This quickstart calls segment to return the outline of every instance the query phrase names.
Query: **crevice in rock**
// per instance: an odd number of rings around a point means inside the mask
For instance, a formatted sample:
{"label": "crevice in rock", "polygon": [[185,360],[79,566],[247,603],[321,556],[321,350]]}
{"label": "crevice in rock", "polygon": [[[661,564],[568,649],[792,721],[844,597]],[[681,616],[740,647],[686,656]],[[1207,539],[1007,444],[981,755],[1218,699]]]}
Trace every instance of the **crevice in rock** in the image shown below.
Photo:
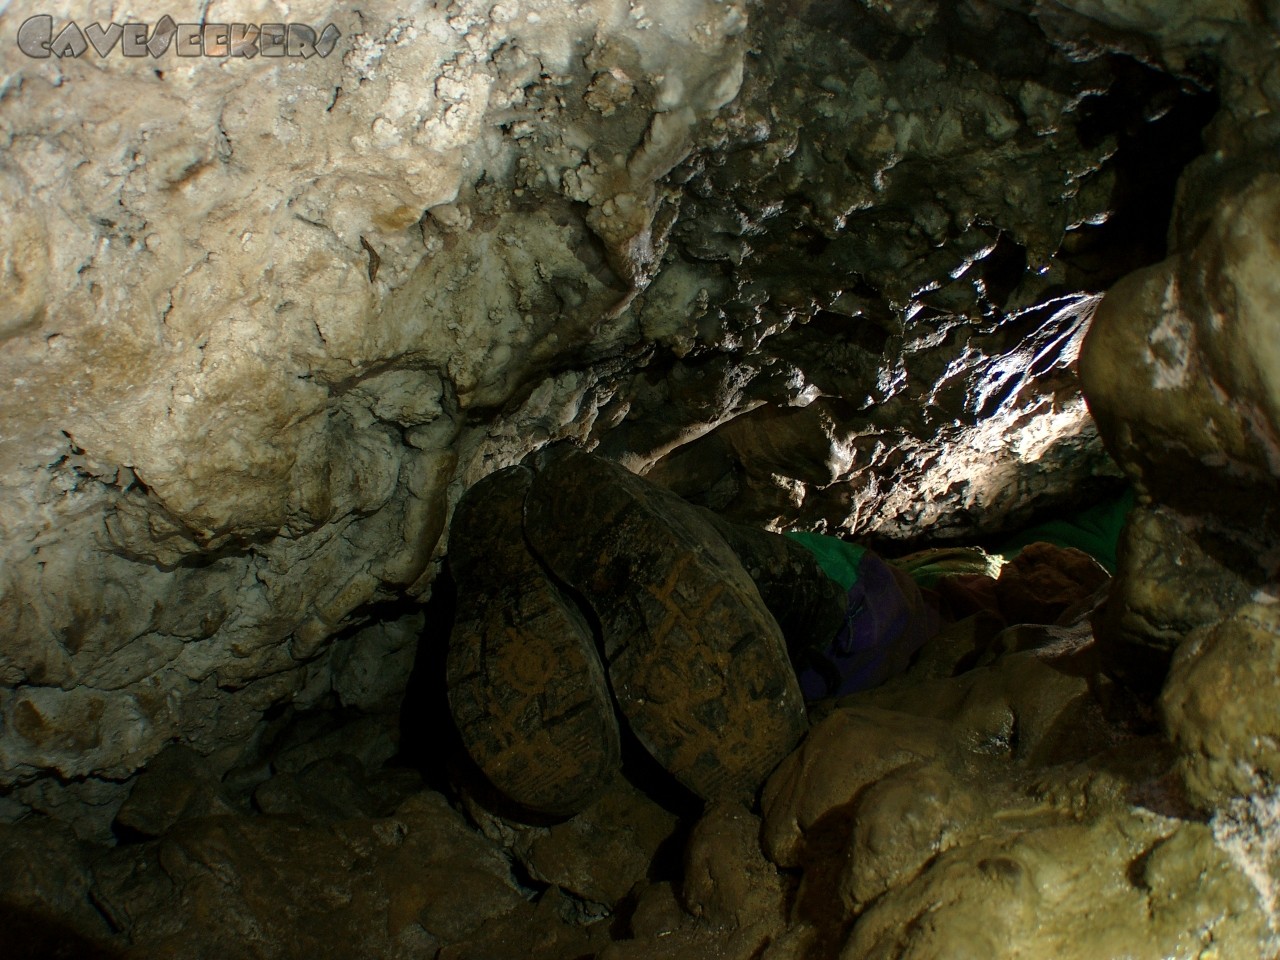
{"label": "crevice in rock", "polygon": [[1107,165],[1116,175],[1107,218],[1101,223],[1084,222],[1068,232],[1062,258],[1069,268],[1063,285],[1068,289],[1104,290],[1126,274],[1165,258],[1177,184],[1183,172],[1203,151],[1202,132],[1219,110],[1219,98],[1213,87],[1168,75],[1129,57],[1113,55],[1106,60],[1113,79],[1107,91],[1082,99],[1079,106],[1081,140],[1090,145],[1110,139],[1116,145]]}

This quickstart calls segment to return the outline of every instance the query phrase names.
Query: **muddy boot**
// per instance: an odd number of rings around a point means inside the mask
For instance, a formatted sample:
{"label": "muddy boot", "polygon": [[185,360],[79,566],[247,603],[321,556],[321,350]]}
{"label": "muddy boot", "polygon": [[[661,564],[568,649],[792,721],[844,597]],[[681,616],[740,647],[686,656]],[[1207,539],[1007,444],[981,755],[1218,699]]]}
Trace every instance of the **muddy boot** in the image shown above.
{"label": "muddy boot", "polygon": [[781,633],[744,568],[713,527],[689,504],[608,461],[570,449],[558,452],[537,476],[527,502],[526,525],[530,544],[557,576],[579,592],[599,619],[606,667],[617,704],[643,747],[681,782],[703,798],[734,797],[749,800],[777,763],[794,747],[806,728],[805,709]]}
{"label": "muddy boot", "polygon": [[793,662],[807,649],[822,648],[829,644],[844,624],[846,605],[846,591],[824,572],[812,553],[790,538],[763,530],[729,521],[709,510],[699,507],[698,511],[715,527],[738,558],[756,586],[765,604],[781,629]]}
{"label": "muddy boot", "polygon": [[468,490],[456,509],[450,533],[449,562],[458,586],[457,611],[447,658],[446,675],[450,708],[468,753],[493,785],[510,799],[536,812],[564,816],[583,809],[614,774],[620,765],[619,729],[592,631],[572,602],[561,594],[528,550],[523,530],[524,501],[533,476],[526,467],[513,467],[489,475]]}

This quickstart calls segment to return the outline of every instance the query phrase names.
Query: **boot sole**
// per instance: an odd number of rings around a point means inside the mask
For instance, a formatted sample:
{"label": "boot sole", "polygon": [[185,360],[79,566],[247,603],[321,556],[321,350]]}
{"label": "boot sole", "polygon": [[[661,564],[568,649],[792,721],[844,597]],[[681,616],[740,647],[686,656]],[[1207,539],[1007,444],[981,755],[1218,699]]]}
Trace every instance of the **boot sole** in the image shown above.
{"label": "boot sole", "polygon": [[620,732],[593,634],[580,612],[559,592],[528,549],[523,532],[524,503],[533,474],[525,467],[512,467],[486,477],[469,489],[456,509],[450,535],[450,565],[458,584],[458,606],[445,667],[450,709],[469,756],[502,794],[530,810],[555,816],[576,814],[595,798],[620,767]]}
{"label": "boot sole", "polygon": [[743,567],[718,533],[687,503],[610,462],[575,451],[565,451],[537,474],[526,504],[526,527],[530,544],[556,576],[578,591],[593,609],[601,626],[604,660],[616,703],[643,747],[680,781],[704,799],[732,797],[749,800],[773,768],[791,751],[807,727],[805,709],[780,630]]}

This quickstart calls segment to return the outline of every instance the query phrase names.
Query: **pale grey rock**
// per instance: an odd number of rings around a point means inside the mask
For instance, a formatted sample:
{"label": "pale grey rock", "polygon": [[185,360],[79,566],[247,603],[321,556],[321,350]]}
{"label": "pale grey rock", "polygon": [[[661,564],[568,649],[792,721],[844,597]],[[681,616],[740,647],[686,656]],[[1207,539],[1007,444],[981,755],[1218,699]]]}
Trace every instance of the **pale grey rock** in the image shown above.
{"label": "pale grey rock", "polygon": [[[1,601],[14,628],[0,658],[9,709],[39,699],[51,732],[42,746],[5,727],[3,777],[8,783],[45,768],[125,776],[172,735],[204,749],[247,727],[272,703],[323,696],[326,644],[366,607],[406,589],[429,590],[458,456],[460,409],[496,409],[582,348],[605,356],[632,333],[616,312],[656,270],[670,220],[660,179],[693,149],[705,121],[737,94],[749,21],[742,5],[689,2],[648,12],[605,1],[571,8],[552,3],[391,6],[353,11],[317,2],[290,9],[291,20],[337,26],[344,38],[331,57],[269,62],[100,57],[31,60],[6,51],[7,89],[0,125],[6,146],[4,268],[9,279],[4,318],[6,399],[0,452],[5,558]],[[73,762],[51,746],[85,718],[82,702],[131,722],[133,744],[104,739]],[[353,665],[341,681],[351,702],[382,702],[394,692]],[[579,412],[542,393],[548,432],[563,430]],[[15,27],[36,11],[18,3],[0,15]],[[500,455],[511,458],[538,441],[516,434]],[[591,137],[580,132],[590,117],[606,124]],[[57,730],[56,698],[69,729]]]}
{"label": "pale grey rock", "polygon": [[38,771],[54,772],[66,779],[81,778],[97,772],[123,779],[148,759],[173,733],[173,716],[163,707],[164,726],[155,724],[156,711],[132,693],[78,687],[66,692],[58,688],[27,685],[1,693],[0,712],[6,733],[0,760],[11,778]]}
{"label": "pale grey rock", "polygon": [[94,777],[65,781],[50,777],[41,777],[12,791],[10,797],[22,806],[22,816],[37,815],[37,821],[46,817],[55,822],[69,827],[77,838],[100,845],[114,843],[113,823],[130,793],[129,784]]}
{"label": "pale grey rock", "polygon": [[423,616],[414,614],[396,621],[380,623],[363,629],[347,640],[335,643],[332,655],[332,689],[343,706],[371,713],[397,710],[413,666],[418,636],[423,628]]}

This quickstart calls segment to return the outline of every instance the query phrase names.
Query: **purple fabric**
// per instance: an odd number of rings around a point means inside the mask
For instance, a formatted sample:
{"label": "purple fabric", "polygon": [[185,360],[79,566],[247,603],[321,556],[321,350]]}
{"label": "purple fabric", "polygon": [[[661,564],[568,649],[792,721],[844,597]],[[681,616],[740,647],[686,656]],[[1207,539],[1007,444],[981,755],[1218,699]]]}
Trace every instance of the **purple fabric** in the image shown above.
{"label": "purple fabric", "polygon": [[[937,620],[909,578],[896,576],[885,561],[868,550],[859,563],[857,580],[848,592],[845,621],[832,643],[823,651],[816,651],[798,666],[797,675],[806,701],[844,695],[876,686],[905,669],[913,655],[937,629]],[[904,591],[904,582],[915,595],[909,598]]]}

